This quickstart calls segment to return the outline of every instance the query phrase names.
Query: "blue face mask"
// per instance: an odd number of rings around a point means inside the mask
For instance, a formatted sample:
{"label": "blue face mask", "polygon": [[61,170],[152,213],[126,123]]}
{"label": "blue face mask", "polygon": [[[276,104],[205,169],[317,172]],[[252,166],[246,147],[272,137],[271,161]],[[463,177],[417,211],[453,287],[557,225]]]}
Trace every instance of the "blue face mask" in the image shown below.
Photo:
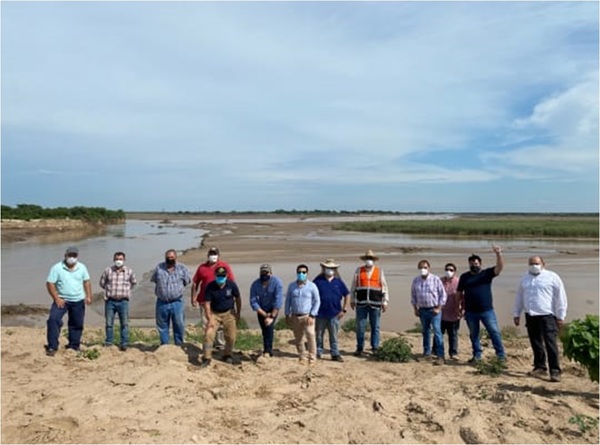
{"label": "blue face mask", "polygon": [[215,280],[218,285],[221,285],[225,283],[226,281],[226,276],[217,276]]}
{"label": "blue face mask", "polygon": [[297,275],[297,280],[300,281],[306,281],[307,277],[307,274],[304,272],[298,272]]}

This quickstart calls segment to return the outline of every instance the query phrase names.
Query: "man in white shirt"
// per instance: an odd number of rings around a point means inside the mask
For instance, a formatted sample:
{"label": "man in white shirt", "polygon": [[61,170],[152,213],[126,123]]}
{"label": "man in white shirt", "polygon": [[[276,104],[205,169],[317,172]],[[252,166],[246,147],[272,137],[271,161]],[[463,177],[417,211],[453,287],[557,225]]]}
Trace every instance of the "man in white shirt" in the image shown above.
{"label": "man in white shirt", "polygon": [[[560,382],[561,372],[559,361],[559,353],[556,339],[559,329],[563,326],[567,310],[567,297],[563,283],[559,276],[555,273],[545,269],[545,264],[541,256],[535,255],[530,257],[528,261],[529,267],[528,273],[523,276],[517,289],[513,313],[515,326],[519,326],[521,312],[525,310],[526,326],[534,356],[534,369],[528,375],[540,377],[546,374],[549,368],[551,382]],[[546,354],[548,359],[548,368],[546,364]]]}

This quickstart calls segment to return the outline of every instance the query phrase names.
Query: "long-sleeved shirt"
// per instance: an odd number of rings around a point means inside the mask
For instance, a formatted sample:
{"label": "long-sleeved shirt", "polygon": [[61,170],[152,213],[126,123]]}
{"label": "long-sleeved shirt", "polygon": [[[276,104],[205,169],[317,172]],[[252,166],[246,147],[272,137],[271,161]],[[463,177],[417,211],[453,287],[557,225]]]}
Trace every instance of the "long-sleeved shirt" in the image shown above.
{"label": "long-sleeved shirt", "polygon": [[447,297],[443,284],[440,278],[432,274],[428,274],[426,278],[424,279],[420,276],[415,277],[412,283],[411,290],[411,304],[420,308],[428,308],[445,305]]}
{"label": "long-sleeved shirt", "polygon": [[[380,278],[381,288],[383,295],[382,305],[389,305],[389,297],[388,286],[385,277],[383,268],[379,267]],[[351,297],[351,302],[356,304],[357,300],[356,295],[356,290],[361,267],[360,265],[356,270],[353,277],[352,282],[350,293]],[[369,278],[373,272],[374,267],[367,271]]]}
{"label": "long-sleeved shirt", "polygon": [[100,278],[99,284],[101,288],[105,290],[104,300],[128,300],[131,296],[131,290],[137,283],[136,277],[131,268],[124,266],[118,269],[115,265],[110,267],[106,268]]}
{"label": "long-sleeved shirt", "polygon": [[296,314],[308,314],[316,318],[320,305],[320,296],[317,286],[312,281],[308,280],[305,282],[300,284],[296,281],[289,284],[286,295],[285,304],[285,315],[288,316]]}
{"label": "long-sleeved shirt", "polygon": [[456,275],[451,278],[445,277],[441,279],[447,296],[447,300],[442,310],[442,321],[454,322],[460,320],[462,317],[464,309],[464,295],[459,299],[457,295],[457,288],[459,279]]}
{"label": "long-sleeved shirt", "polygon": [[150,281],[156,284],[155,289],[155,294],[160,301],[173,301],[182,298],[184,289],[191,281],[190,275],[187,267],[177,262],[172,270],[168,270],[166,263],[163,262],[158,264],[152,276]]}
{"label": "long-sleeved shirt", "polygon": [[267,312],[277,309],[279,310],[283,304],[283,285],[281,281],[278,277],[272,275],[267,283],[267,286],[263,286],[263,282],[259,279],[256,279],[252,284],[250,290],[250,305],[254,311],[261,309]]}
{"label": "long-sleeved shirt", "polygon": [[567,309],[567,295],[562,281],[556,273],[543,269],[538,275],[528,273],[523,276],[517,289],[513,313],[514,317],[519,317],[523,310],[531,316],[544,315],[553,315],[560,320],[565,320]]}

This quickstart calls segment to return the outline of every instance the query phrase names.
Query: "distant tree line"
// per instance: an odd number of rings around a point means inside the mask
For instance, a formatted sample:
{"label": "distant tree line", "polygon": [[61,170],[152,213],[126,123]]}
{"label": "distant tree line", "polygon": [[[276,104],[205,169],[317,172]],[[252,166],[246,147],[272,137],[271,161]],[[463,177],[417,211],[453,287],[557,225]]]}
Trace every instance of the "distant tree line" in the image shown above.
{"label": "distant tree line", "polygon": [[1,219],[8,219],[27,220],[38,219],[70,219],[94,222],[111,223],[125,220],[127,214],[122,210],[111,210],[101,207],[88,207],[78,206],[67,208],[68,207],[45,208],[38,205],[30,204],[17,204],[16,207],[1,205]]}

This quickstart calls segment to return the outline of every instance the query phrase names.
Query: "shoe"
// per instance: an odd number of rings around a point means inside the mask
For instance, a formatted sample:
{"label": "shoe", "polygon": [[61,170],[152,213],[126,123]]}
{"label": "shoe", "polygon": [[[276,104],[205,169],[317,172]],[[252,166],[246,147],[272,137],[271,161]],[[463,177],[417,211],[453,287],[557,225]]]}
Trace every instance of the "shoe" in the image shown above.
{"label": "shoe", "polygon": [[481,361],[481,358],[479,357],[473,357],[467,361],[469,362],[467,363],[471,364],[475,364]]}
{"label": "shoe", "polygon": [[119,348],[120,351],[123,352],[127,351],[128,347],[125,345],[120,345]]}
{"label": "shoe", "polygon": [[363,355],[363,351],[358,349],[354,352],[354,354],[353,355],[357,357],[361,357]]}
{"label": "shoe", "polygon": [[561,380],[561,375],[559,372],[555,371],[551,371],[550,376],[550,381],[553,382],[560,382]]}
{"label": "shoe", "polygon": [[545,376],[547,374],[547,370],[542,368],[534,368],[533,370],[527,373],[528,376],[533,377],[541,378]]}
{"label": "shoe", "polygon": [[57,350],[48,348],[46,350],[46,355],[52,357],[56,355]]}
{"label": "shoe", "polygon": [[225,355],[224,357],[223,355],[222,361],[228,364],[234,364],[233,357],[229,355]]}
{"label": "shoe", "polygon": [[307,359],[304,357],[300,357],[299,359],[299,363],[300,365],[304,365],[307,364]]}
{"label": "shoe", "polygon": [[314,360],[308,360],[308,365],[309,367],[313,367],[316,366],[316,361]]}
{"label": "shoe", "polygon": [[321,354],[317,354],[316,357],[318,359],[322,359],[322,355]]}
{"label": "shoe", "polygon": [[342,356],[340,355],[334,355],[336,356],[332,356],[331,359],[333,361],[340,362],[344,362],[344,360]]}
{"label": "shoe", "polygon": [[458,359],[456,355],[450,355],[449,359],[453,361],[457,361]]}
{"label": "shoe", "polygon": [[108,348],[114,346],[113,343],[105,343],[103,346],[103,347]]}
{"label": "shoe", "polygon": [[376,348],[371,348],[371,350],[372,354],[376,354],[379,348],[378,347]]}
{"label": "shoe", "polygon": [[439,366],[441,365],[445,365],[445,359],[442,357],[438,357],[433,361],[433,365]]}
{"label": "shoe", "polygon": [[208,367],[211,363],[212,360],[210,359],[202,358],[200,365],[200,368],[204,368]]}

